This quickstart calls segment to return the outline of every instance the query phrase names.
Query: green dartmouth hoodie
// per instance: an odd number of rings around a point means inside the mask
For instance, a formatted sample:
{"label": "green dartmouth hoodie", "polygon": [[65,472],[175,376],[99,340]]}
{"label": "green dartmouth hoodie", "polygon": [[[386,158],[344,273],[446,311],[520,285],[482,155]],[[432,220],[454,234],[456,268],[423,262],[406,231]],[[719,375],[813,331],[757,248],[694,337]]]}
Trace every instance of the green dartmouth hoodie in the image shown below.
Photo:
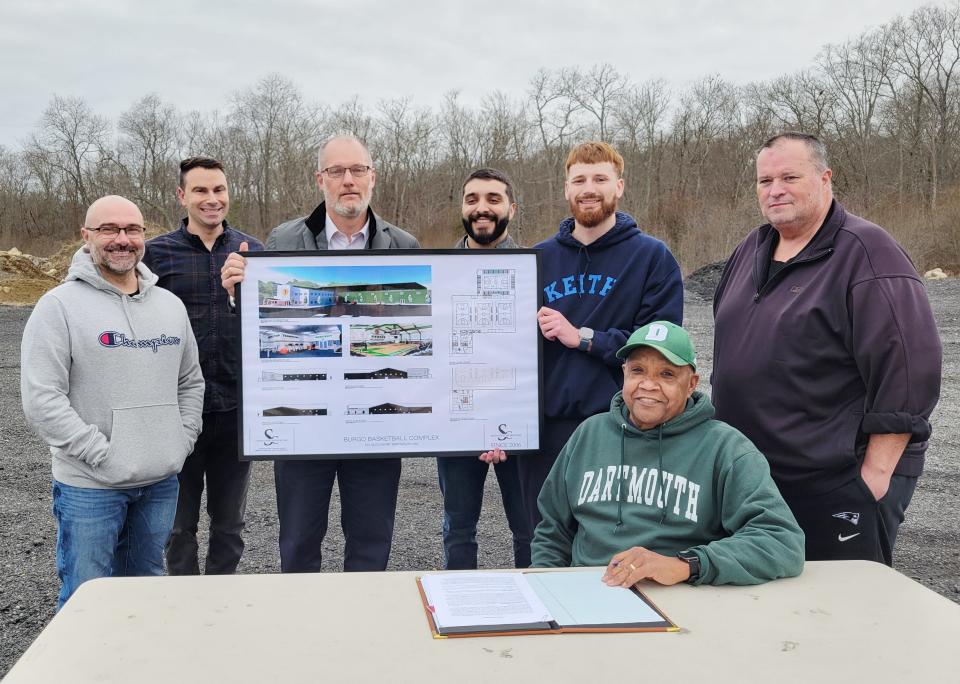
{"label": "green dartmouth hoodie", "polygon": [[801,573],[804,560],[804,535],[771,478],[766,459],[741,432],[713,418],[714,409],[707,395],[694,391],[682,414],[655,428],[642,432],[630,422],[620,391],[613,398],[609,412],[593,416],[579,426],[561,452],[544,485],[537,503],[544,519],[536,529],[532,549],[533,567],[606,566],[614,554],[637,545],[667,556],[692,549],[700,559],[701,573],[697,583],[748,585]]}

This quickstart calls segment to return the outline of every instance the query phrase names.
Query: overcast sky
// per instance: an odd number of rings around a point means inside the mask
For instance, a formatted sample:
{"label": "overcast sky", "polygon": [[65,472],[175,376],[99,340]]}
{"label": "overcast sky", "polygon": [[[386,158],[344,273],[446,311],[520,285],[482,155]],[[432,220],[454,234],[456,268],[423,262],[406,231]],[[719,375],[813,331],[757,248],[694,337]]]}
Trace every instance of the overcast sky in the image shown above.
{"label": "overcast sky", "polygon": [[0,144],[15,147],[30,134],[52,95],[82,96],[99,113],[114,118],[141,96],[154,92],[181,110],[225,108],[231,94],[276,71],[291,79],[309,99],[335,105],[356,95],[371,106],[382,97],[412,96],[417,105],[436,106],[445,92],[459,89],[463,103],[474,105],[496,88],[519,97],[537,69],[608,62],[634,82],[661,77],[677,88],[713,72],[736,83],[763,80],[810,66],[823,44],[842,42],[929,2],[914,0],[809,0],[778,4],[761,0],[612,1],[534,0],[429,1],[223,0],[168,0],[149,2],[110,0],[0,0]]}

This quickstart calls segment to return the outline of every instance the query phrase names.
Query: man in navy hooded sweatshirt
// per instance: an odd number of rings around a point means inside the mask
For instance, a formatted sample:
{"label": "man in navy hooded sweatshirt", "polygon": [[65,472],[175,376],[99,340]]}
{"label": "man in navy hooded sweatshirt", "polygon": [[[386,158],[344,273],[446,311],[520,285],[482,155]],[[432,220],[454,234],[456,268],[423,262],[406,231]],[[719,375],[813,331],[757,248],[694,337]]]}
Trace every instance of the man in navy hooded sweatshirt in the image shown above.
{"label": "man in navy hooded sweatshirt", "polygon": [[[652,321],[665,320],[682,325],[683,287],[678,263],[664,243],[642,232],[630,215],[617,211],[618,200],[624,195],[623,157],[604,142],[585,142],[573,148],[567,157],[564,193],[573,215],[562,222],[556,235],[534,246],[542,251],[543,306],[538,313],[538,321],[544,340],[544,367],[545,418],[539,453],[518,458],[522,496],[533,530],[540,521],[537,499],[543,484],[562,447],[579,424],[588,417],[608,410],[609,397],[618,391],[622,378],[621,361],[615,355],[633,331]],[[507,456],[500,450],[484,454],[484,461],[498,462]]]}

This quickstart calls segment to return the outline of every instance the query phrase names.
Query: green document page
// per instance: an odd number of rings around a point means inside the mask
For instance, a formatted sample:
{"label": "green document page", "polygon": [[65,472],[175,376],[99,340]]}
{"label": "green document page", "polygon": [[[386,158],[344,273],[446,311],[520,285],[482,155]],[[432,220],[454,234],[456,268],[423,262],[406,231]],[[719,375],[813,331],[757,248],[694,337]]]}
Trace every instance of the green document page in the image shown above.
{"label": "green document page", "polygon": [[647,624],[654,626],[664,625],[664,619],[643,596],[627,588],[606,586],[601,580],[604,570],[591,569],[574,572],[528,572],[524,574],[531,587],[544,604],[560,627],[608,627]]}

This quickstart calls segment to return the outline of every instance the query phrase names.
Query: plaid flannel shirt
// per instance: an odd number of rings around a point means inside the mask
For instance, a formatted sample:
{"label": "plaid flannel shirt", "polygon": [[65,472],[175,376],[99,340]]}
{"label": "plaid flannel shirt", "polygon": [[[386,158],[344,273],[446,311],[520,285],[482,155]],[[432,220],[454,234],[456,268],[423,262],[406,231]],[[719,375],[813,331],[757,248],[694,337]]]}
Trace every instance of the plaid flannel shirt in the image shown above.
{"label": "plaid flannel shirt", "polygon": [[183,301],[189,316],[198,346],[201,367],[206,384],[203,409],[205,413],[233,410],[238,404],[236,380],[241,363],[239,317],[229,311],[227,293],[221,285],[220,271],[229,253],[239,250],[240,242],[247,241],[250,251],[263,250],[262,242],[230,227],[225,220],[223,233],[217,237],[212,250],[208,250],[199,237],[186,231],[187,220],[183,219],[177,229],[147,241],[143,261],[159,278],[159,285],[175,294]]}

